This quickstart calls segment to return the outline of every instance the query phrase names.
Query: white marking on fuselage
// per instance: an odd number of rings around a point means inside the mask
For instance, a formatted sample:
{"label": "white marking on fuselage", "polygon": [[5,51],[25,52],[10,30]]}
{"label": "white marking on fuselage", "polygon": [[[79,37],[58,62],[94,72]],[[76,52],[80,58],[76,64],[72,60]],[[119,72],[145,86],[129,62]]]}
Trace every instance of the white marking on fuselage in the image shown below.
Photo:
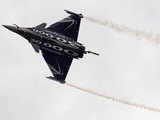
{"label": "white marking on fuselage", "polygon": [[68,49],[65,49],[61,47],[56,45],[52,45],[52,44],[47,42],[43,42],[39,40],[31,39],[31,42],[39,45],[40,46],[41,46],[52,49],[53,50],[60,51],[58,52],[63,52],[68,55],[75,57],[78,57],[80,55],[78,53]]}

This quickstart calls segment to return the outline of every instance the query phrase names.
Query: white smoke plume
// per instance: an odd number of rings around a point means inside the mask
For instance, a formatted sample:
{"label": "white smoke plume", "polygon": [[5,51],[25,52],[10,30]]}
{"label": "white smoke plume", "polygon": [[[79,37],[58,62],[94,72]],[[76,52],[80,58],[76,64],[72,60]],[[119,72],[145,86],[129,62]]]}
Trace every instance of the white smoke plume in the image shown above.
{"label": "white smoke plume", "polygon": [[158,108],[153,107],[144,105],[145,104],[140,104],[129,101],[124,100],[117,98],[109,96],[107,96],[105,95],[92,90],[86,89],[72,84],[67,82],[66,85],[73,88],[77,89],[84,92],[98,96],[103,98],[107,100],[110,100],[114,102],[123,104],[131,106],[142,109],[148,110],[154,112],[160,112],[160,109]]}
{"label": "white smoke plume", "polygon": [[86,16],[84,17],[89,21],[105,26],[110,28],[118,32],[125,33],[129,35],[135,36],[136,38],[141,39],[143,38],[151,41],[157,44],[160,44],[160,34],[156,34],[151,32],[148,32],[132,28],[129,27],[124,25],[120,25],[108,20],[103,21],[96,19]]}

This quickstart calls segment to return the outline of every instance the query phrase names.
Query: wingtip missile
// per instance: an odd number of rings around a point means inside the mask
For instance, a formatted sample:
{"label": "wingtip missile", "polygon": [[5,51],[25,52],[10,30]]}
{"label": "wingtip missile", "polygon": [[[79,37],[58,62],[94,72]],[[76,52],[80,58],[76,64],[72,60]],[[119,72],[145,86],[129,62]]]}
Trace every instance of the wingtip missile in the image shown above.
{"label": "wingtip missile", "polygon": [[77,16],[81,18],[83,18],[83,15],[82,14],[78,14],[68,10],[64,10],[66,13]]}
{"label": "wingtip missile", "polygon": [[50,76],[45,78],[48,78],[46,79],[52,80],[58,82],[62,84],[65,84],[65,81],[63,80],[58,80],[54,77]]}

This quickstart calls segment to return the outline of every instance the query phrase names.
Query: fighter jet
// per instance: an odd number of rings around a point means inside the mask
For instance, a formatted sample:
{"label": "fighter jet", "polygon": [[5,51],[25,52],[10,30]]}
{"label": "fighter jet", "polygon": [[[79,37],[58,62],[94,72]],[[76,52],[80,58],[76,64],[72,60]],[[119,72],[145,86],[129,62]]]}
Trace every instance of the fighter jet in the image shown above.
{"label": "fighter jet", "polygon": [[77,14],[73,12],[66,10],[65,11],[70,15],[67,17],[47,27],[46,28],[47,24],[43,23],[35,27],[20,27],[16,25],[11,26],[9,25],[2,25],[6,28],[11,31],[20,35],[26,39],[31,44],[35,51],[35,52],[39,53],[40,50],[42,54],[42,55],[47,63],[53,75],[46,78],[57,81],[61,83],[65,83],[65,80],[70,67],[73,59],[75,58],[76,59],[83,58],[84,54],[91,53],[96,55],[100,55],[99,54],[91,51],[87,51],[85,50],[85,46],[77,41],[81,20],[82,17],[83,19],[83,14]]}

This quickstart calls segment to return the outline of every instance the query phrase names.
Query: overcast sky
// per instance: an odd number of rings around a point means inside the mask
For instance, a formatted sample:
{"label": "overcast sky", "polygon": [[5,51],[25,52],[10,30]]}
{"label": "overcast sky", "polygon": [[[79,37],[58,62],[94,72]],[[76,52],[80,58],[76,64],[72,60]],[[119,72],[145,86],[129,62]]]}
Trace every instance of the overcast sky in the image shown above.
{"label": "overcast sky", "polygon": [[[1,40],[0,45],[0,119],[3,120],[107,120],[160,120],[160,113],[156,113],[145,110],[138,109],[125,105],[111,102],[99,97],[82,92],[64,85],[61,85],[55,82],[47,80],[45,77],[51,75],[47,65],[40,54],[36,54],[31,46],[25,39],[9,31],[1,26],[0,29],[0,36]],[[92,55],[86,55],[82,60],[74,60],[66,80],[77,85],[97,91],[106,95],[118,97],[127,100],[160,108],[160,63],[160,45],[156,45],[146,40],[138,40],[135,38],[124,34],[118,33],[108,28],[90,22],[84,19],[81,25],[78,41],[85,44],[88,49],[100,53],[99,57]],[[96,0],[49,0],[42,1],[38,0],[2,0],[0,6],[0,24],[17,24],[25,27],[38,25],[43,22],[51,24],[67,16],[67,15],[63,10],[65,9],[72,10],[79,13],[103,20],[108,19],[113,21],[119,24],[123,24],[135,27],[139,29],[144,30],[159,32],[160,20],[160,9],[158,0]]]}

